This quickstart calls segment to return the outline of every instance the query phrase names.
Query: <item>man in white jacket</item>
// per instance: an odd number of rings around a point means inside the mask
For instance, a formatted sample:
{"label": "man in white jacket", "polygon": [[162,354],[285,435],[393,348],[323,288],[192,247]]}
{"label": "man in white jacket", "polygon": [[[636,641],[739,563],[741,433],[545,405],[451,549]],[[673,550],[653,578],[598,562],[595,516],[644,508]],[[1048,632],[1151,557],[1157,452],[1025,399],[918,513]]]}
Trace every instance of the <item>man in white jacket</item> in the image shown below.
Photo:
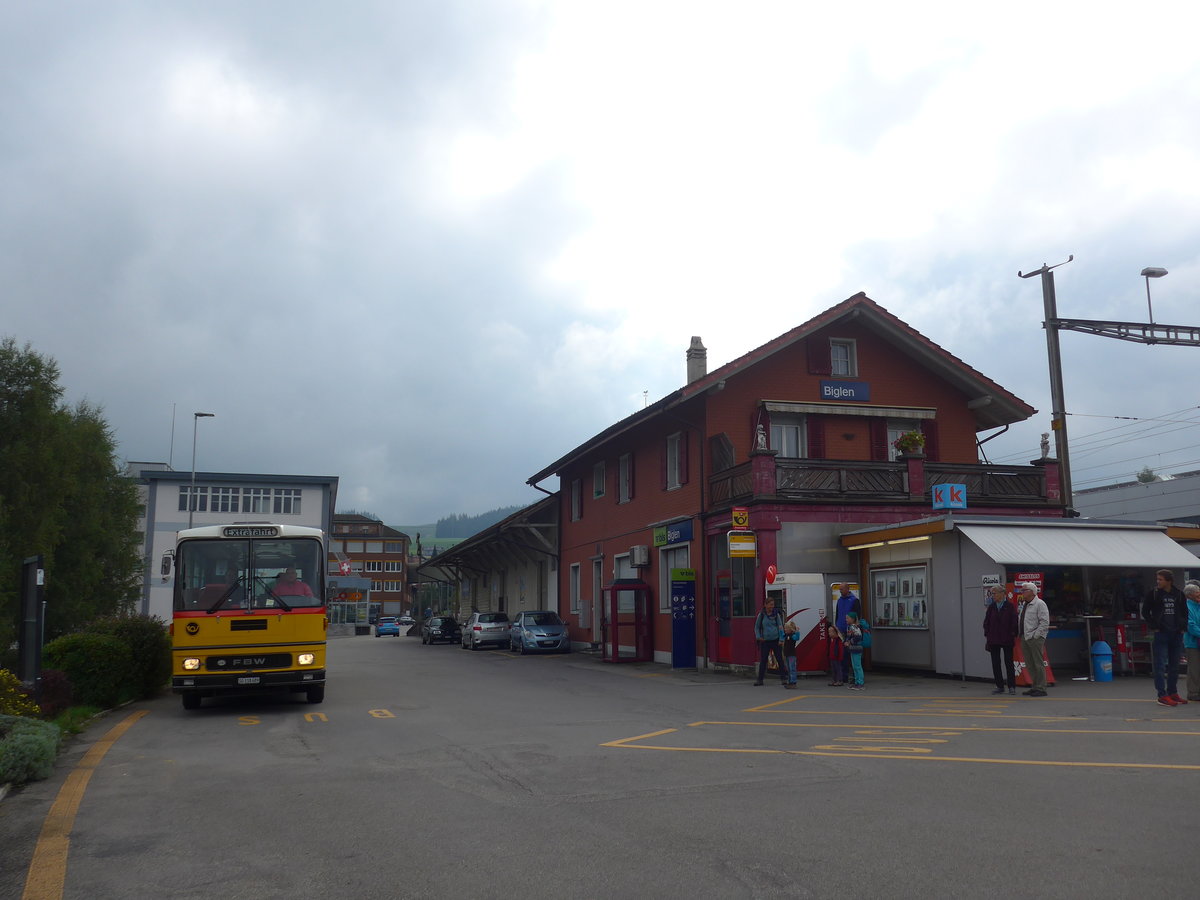
{"label": "man in white jacket", "polygon": [[1044,658],[1044,646],[1049,627],[1049,616],[1047,604],[1038,595],[1037,585],[1032,582],[1021,583],[1019,590],[1021,601],[1018,611],[1019,630],[1024,658],[1032,683],[1032,688],[1022,693],[1034,697],[1047,697]]}

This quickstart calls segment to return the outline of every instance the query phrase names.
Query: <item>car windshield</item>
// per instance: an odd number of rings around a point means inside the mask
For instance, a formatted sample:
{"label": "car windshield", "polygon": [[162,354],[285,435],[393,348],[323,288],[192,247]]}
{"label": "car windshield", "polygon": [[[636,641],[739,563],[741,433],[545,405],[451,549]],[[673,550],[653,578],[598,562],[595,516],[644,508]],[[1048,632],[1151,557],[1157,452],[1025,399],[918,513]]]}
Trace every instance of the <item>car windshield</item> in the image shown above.
{"label": "car windshield", "polygon": [[508,616],[504,613],[485,613],[479,615],[479,621],[482,623],[491,623],[504,622],[508,621]]}
{"label": "car windshield", "polygon": [[378,620],[380,624],[395,624],[397,621],[397,619],[393,617],[383,617]]}
{"label": "car windshield", "polygon": [[553,612],[545,612],[543,613],[535,613],[526,617],[526,623],[542,626],[557,626],[563,623],[557,614]]}

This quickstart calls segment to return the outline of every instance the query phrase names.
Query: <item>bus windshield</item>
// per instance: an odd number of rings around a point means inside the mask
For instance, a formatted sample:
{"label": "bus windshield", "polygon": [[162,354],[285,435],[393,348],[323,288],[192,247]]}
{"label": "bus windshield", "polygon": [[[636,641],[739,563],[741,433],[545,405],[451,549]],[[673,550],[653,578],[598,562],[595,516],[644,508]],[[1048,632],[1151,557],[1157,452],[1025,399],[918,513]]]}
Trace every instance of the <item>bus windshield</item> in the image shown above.
{"label": "bus windshield", "polygon": [[320,541],[309,538],[233,540],[229,539],[196,539],[183,541],[178,549],[174,601],[175,611],[215,612],[238,609],[272,609],[284,611],[324,606],[323,552]]}

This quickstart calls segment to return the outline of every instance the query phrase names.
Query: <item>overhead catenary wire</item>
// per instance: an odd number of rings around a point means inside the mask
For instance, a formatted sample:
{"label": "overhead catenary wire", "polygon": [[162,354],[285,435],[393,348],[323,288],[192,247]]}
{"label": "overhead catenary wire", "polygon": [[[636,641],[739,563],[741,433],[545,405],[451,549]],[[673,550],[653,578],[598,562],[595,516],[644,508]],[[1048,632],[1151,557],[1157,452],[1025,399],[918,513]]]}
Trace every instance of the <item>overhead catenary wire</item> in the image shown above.
{"label": "overhead catenary wire", "polygon": [[[1117,459],[1111,458],[1095,461],[1097,455],[1133,444],[1143,444],[1161,440],[1170,435],[1181,433],[1200,426],[1200,407],[1190,406],[1158,416],[1130,416],[1068,413],[1081,418],[1114,420],[1120,423],[1072,439],[1072,455],[1078,461],[1093,459],[1092,465],[1074,466],[1076,475],[1104,471],[1103,475],[1078,479],[1079,485],[1109,482],[1139,474],[1134,470],[1114,471],[1114,467],[1156,459],[1160,462],[1153,468],[1159,473],[1167,473],[1171,470],[1179,471],[1196,464],[1200,461],[1190,458],[1179,461],[1169,461],[1170,455],[1185,452],[1194,453],[1200,441],[1185,439],[1177,446],[1155,448],[1153,452]],[[1041,452],[1040,448],[1005,454],[997,458],[996,463],[1022,462]],[[1196,413],[1195,418],[1186,418],[1187,413]]]}

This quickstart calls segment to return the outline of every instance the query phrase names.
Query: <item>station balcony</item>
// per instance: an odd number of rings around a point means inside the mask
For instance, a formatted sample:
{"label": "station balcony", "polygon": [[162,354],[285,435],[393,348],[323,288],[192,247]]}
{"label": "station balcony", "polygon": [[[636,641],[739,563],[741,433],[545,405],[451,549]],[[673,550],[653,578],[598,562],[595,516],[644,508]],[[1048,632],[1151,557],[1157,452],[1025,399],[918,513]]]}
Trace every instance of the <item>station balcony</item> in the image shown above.
{"label": "station balcony", "polygon": [[753,502],[858,505],[908,505],[929,507],[932,487],[939,484],[964,484],[969,508],[1009,508],[1032,511],[1044,509],[1048,515],[1063,509],[1058,461],[1048,458],[1026,466],[932,462],[920,455],[889,462],[833,460],[778,457],[773,450],[755,450],[749,461],[709,476],[709,509],[716,509]]}

